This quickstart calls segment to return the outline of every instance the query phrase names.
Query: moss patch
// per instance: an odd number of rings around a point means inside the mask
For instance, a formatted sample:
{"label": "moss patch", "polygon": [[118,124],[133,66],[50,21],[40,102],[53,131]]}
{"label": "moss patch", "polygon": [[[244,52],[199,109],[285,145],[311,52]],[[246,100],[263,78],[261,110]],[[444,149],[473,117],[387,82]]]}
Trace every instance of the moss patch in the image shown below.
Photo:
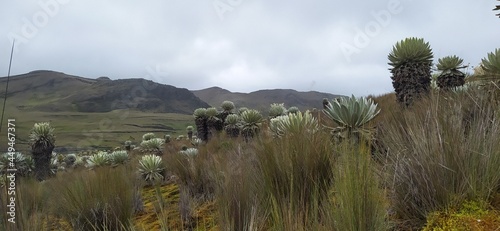
{"label": "moss patch", "polygon": [[[161,187],[161,193],[165,203],[162,209],[159,205],[156,193],[154,187],[145,187],[142,192],[144,207],[144,212],[138,215],[133,219],[134,227],[138,230],[183,230],[183,224],[179,210],[179,200],[180,196],[179,185],[171,183]],[[216,219],[215,202],[208,202],[199,205],[194,212],[194,218],[196,221],[196,226],[193,230],[217,230]]]}
{"label": "moss patch", "polygon": [[489,230],[497,230],[500,225],[500,214],[498,211],[489,209],[488,204],[484,202],[468,201],[457,208],[451,208],[441,212],[435,212],[428,215],[427,224],[423,230],[425,231],[466,230],[474,231]]}

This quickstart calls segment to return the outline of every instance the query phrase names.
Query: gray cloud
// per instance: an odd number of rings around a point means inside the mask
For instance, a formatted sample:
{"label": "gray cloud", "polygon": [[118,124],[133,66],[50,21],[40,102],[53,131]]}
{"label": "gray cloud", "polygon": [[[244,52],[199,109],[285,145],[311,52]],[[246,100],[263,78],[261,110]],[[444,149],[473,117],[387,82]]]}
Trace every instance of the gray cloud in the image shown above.
{"label": "gray cloud", "polygon": [[[40,0],[36,1],[7,1],[0,9],[0,19],[3,25],[0,30],[0,76],[6,75],[7,71],[11,37],[19,38],[12,73],[19,74],[39,69],[48,69],[91,78],[106,76],[113,78],[145,77],[159,82],[189,89],[200,89],[218,85],[233,91],[248,92],[260,89],[291,88],[303,91],[313,90],[333,93],[363,95],[388,93],[392,88],[387,62],[387,55],[397,41],[410,36],[422,37],[431,43],[436,59],[451,54],[459,55],[468,63],[475,65],[488,53],[499,47],[500,21],[491,10],[496,1],[424,1],[401,0],[367,1],[331,1],[324,0],[302,1],[220,0],[195,1],[191,0],[150,1],[144,2],[130,1],[112,1]],[[343,49],[348,45],[357,49],[347,55]],[[360,34],[366,34],[363,40]]]}

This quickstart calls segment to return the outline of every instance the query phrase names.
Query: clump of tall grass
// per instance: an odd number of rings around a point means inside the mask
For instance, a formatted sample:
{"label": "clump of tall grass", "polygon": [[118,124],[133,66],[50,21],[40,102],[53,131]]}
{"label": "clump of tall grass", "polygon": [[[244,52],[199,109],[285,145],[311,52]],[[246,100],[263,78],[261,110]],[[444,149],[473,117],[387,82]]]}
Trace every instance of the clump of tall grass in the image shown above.
{"label": "clump of tall grass", "polygon": [[255,165],[256,157],[255,153],[254,142],[250,143],[242,142],[236,144],[223,152],[219,154],[216,166],[221,174],[217,181],[217,188],[216,192],[217,204],[217,210],[219,218],[218,226],[223,230],[264,230],[266,223],[268,211],[262,210],[262,204],[265,199],[265,194],[262,193],[262,183],[257,166]]}
{"label": "clump of tall grass", "polygon": [[[15,224],[7,220],[12,217],[8,214],[8,210],[4,210],[0,215],[0,226],[7,230],[23,230],[30,231],[41,230],[43,228],[48,229],[49,222],[52,228],[63,228],[56,222],[51,222],[54,217],[50,217],[50,212],[48,208],[50,195],[50,192],[46,186],[40,183],[33,178],[24,178],[24,177],[17,180],[15,195],[9,195],[11,196],[15,196],[15,219],[10,221],[15,221]],[[4,208],[10,208],[6,206],[10,203],[10,197],[7,197],[7,191],[3,188],[1,188],[0,197],[0,205]]]}
{"label": "clump of tall grass", "polygon": [[488,200],[498,187],[500,180],[500,127],[499,112],[489,104],[484,104],[471,90],[463,93],[455,93],[439,95],[434,95],[416,104],[410,109],[394,114],[404,116],[393,116],[392,122],[385,124],[383,142],[387,151],[383,159],[387,164],[388,182],[392,192],[392,209],[401,220],[415,226],[422,226],[428,213],[442,209],[452,203],[459,203],[465,200]]}
{"label": "clump of tall grass", "polygon": [[125,166],[120,166],[116,168],[100,168],[93,171],[86,171],[75,174],[60,175],[53,181],[49,182],[53,192],[51,203],[53,207],[54,214],[70,222],[74,230],[129,230],[130,222],[134,212],[134,201],[137,187],[134,187],[134,180],[133,171]]}
{"label": "clump of tall grass", "polygon": [[[262,182],[262,187],[259,193],[263,193],[267,201],[263,202],[264,209],[270,212],[269,223],[276,228],[285,230],[297,228],[297,224],[307,226],[319,219],[319,215],[317,209],[327,195],[332,179],[332,164],[335,158],[331,142],[328,133],[321,131],[311,133],[305,130],[297,133],[293,132],[287,133],[279,139],[261,139],[258,143],[256,149],[256,163],[257,165],[256,174]],[[268,205],[267,209],[264,205]]]}
{"label": "clump of tall grass", "polygon": [[214,167],[213,158],[206,151],[206,149],[202,149],[188,148],[188,149],[171,153],[169,151],[165,156],[165,161],[168,170],[177,177],[181,188],[187,188],[184,192],[188,192],[194,198],[204,200],[209,200],[213,198],[215,188]]}
{"label": "clump of tall grass", "polygon": [[333,217],[336,230],[389,230],[389,226],[387,210],[388,203],[385,197],[385,191],[380,186],[380,178],[377,173],[375,165],[370,154],[370,148],[365,145],[351,145],[346,142],[339,145],[340,156],[337,164],[336,162],[336,170],[334,175],[333,194]]}

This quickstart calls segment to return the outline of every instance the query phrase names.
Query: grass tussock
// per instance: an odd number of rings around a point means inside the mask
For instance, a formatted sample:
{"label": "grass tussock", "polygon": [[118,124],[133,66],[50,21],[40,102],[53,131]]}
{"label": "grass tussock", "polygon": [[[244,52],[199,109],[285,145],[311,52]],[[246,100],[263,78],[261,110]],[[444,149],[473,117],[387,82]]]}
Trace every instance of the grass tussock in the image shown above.
{"label": "grass tussock", "polygon": [[[328,193],[328,189],[332,181],[332,164],[335,158],[332,144],[330,143],[329,136],[321,131],[313,133],[304,131],[290,134],[277,139],[263,139],[258,143],[256,151],[256,159],[257,163],[256,174],[262,182],[262,188],[261,190],[268,202],[263,204],[270,206],[266,209],[270,211],[270,225],[284,225],[283,229],[293,228],[297,228],[295,224],[290,224],[298,222],[306,225],[320,217],[315,214],[319,205]],[[293,219],[283,219],[293,215]],[[289,223],[292,227],[285,227]]]}
{"label": "grass tussock", "polygon": [[53,181],[49,182],[53,191],[52,202],[54,214],[70,222],[74,230],[128,230],[134,211],[134,188],[135,177],[131,174],[133,171],[125,166],[121,166],[116,168],[100,168],[93,171],[82,172],[77,175],[60,175]]}
{"label": "grass tussock", "polygon": [[216,200],[217,204],[220,230],[249,230],[263,230],[267,216],[261,209],[261,204],[263,199],[259,193],[262,186],[259,175],[255,175],[257,172],[254,147],[253,143],[240,142],[242,143],[233,143],[234,146],[232,150],[225,153],[221,159],[220,155],[216,164],[221,174],[217,182]]}
{"label": "grass tussock", "polygon": [[[31,178],[18,178],[16,185],[15,196],[16,210],[15,223],[9,222],[8,219],[12,217],[7,216],[7,210],[0,215],[0,227],[4,227],[5,230],[10,230],[14,231],[21,230],[31,231],[42,230],[66,230],[70,229],[70,225],[63,220],[56,217],[50,213],[49,206],[50,192],[46,186]],[[0,204],[3,208],[7,208],[9,197],[4,187],[0,194]]]}
{"label": "grass tussock", "polygon": [[385,193],[385,189],[381,188],[380,179],[376,165],[371,157],[369,147],[363,145],[359,146],[343,143],[338,146],[341,153],[338,163],[336,165],[336,169],[334,177],[335,181],[333,187],[333,202],[334,206],[332,212],[335,223],[336,230],[388,230],[389,226],[387,210],[388,204]]}
{"label": "grass tussock", "polygon": [[446,208],[449,204],[467,200],[483,200],[488,201],[498,188],[500,180],[500,123],[498,110],[483,102],[478,96],[468,92],[436,95],[424,99],[409,109],[400,113],[395,113],[390,122],[385,123],[383,141],[387,151],[382,158],[387,163],[388,183],[391,189],[391,200],[392,208],[400,220],[413,226],[420,227],[424,223],[428,213]]}

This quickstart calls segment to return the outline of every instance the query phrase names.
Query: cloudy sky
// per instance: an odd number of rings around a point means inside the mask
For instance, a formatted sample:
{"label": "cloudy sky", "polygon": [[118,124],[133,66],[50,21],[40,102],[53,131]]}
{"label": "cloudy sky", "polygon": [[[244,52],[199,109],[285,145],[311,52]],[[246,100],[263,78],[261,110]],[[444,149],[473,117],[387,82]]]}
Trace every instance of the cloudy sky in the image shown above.
{"label": "cloudy sky", "polygon": [[318,91],[349,95],[381,94],[393,91],[387,64],[387,56],[395,42],[407,37],[421,37],[430,43],[436,58],[456,54],[472,65],[477,65],[486,54],[500,47],[500,21],[492,10],[498,2],[494,0],[420,0],[386,0],[364,1],[312,0],[308,1],[246,0],[152,0],[144,1],[122,0],[31,0],[15,1],[11,0],[0,3],[0,76],[7,76],[9,56],[12,40],[16,38],[16,47],[12,69],[12,75],[25,73],[35,70],[53,70],[84,77],[95,78],[105,75],[113,79],[140,77],[163,83],[194,90],[217,86],[236,92],[249,92],[261,89],[295,89],[301,91]]}

